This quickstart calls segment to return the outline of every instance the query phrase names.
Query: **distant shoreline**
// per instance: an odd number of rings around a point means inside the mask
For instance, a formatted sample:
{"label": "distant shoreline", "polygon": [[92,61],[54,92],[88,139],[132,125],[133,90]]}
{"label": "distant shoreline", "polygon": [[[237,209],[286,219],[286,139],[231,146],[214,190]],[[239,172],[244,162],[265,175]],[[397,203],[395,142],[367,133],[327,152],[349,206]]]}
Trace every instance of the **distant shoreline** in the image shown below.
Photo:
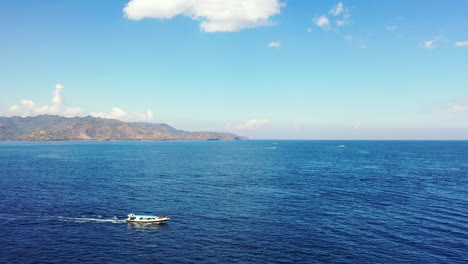
{"label": "distant shoreline", "polygon": [[125,122],[114,119],[108,119],[89,116],[83,117],[73,117],[69,118],[55,115],[40,115],[32,117],[0,117],[0,140],[35,141],[67,141],[71,140],[94,141],[160,141],[183,140],[205,140],[209,141],[228,140],[246,140],[246,137],[227,132],[219,132],[201,131],[191,132],[177,129],[163,123],[145,123],[141,122],[135,123]]}

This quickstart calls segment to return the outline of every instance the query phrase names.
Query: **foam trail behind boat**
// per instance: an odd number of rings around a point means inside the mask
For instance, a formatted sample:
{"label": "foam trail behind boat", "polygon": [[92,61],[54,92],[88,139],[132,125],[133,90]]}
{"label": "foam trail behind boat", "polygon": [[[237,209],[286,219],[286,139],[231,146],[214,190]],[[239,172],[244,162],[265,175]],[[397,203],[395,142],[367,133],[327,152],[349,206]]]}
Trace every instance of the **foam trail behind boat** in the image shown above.
{"label": "foam trail behind boat", "polygon": [[57,217],[62,221],[72,221],[78,223],[94,222],[99,223],[115,223],[113,224],[125,223],[125,220],[120,220],[116,217],[115,216],[112,218],[99,218],[79,217]]}

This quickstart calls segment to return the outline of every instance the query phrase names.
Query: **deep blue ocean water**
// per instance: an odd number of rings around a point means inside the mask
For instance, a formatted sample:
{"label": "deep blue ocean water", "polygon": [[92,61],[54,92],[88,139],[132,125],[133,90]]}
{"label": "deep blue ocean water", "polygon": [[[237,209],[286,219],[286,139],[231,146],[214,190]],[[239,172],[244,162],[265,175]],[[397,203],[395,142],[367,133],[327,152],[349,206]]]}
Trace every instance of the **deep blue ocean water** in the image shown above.
{"label": "deep blue ocean water", "polygon": [[[293,263],[468,263],[468,141],[255,141],[217,142],[164,142],[0,142],[0,263]],[[128,224],[123,221],[129,212],[144,214],[168,215],[173,219],[165,225],[148,225]]]}

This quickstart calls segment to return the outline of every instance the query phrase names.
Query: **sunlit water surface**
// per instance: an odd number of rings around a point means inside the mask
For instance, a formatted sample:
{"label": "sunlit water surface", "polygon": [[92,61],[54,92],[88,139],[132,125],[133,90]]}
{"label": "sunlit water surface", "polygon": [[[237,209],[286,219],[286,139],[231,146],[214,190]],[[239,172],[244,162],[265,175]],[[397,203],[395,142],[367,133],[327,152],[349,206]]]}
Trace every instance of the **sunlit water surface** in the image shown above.
{"label": "sunlit water surface", "polygon": [[[0,255],[0,263],[240,263],[468,263],[468,141],[276,141],[196,142],[0,142]],[[125,216],[131,212],[169,216],[173,219],[165,225],[125,224]]]}

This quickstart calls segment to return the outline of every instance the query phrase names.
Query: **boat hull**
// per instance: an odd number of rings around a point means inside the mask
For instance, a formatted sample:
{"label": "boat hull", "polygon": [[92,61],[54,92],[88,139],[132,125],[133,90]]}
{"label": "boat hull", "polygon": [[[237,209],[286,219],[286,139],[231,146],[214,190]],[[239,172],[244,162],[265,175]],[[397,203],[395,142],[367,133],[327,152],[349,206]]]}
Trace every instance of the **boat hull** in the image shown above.
{"label": "boat hull", "polygon": [[130,214],[129,214],[127,219],[126,220],[127,223],[164,223],[171,219],[167,216],[163,217],[161,216],[147,215],[136,215],[132,213]]}
{"label": "boat hull", "polygon": [[170,219],[166,219],[162,220],[126,220],[127,223],[162,223],[160,224],[165,223]]}

